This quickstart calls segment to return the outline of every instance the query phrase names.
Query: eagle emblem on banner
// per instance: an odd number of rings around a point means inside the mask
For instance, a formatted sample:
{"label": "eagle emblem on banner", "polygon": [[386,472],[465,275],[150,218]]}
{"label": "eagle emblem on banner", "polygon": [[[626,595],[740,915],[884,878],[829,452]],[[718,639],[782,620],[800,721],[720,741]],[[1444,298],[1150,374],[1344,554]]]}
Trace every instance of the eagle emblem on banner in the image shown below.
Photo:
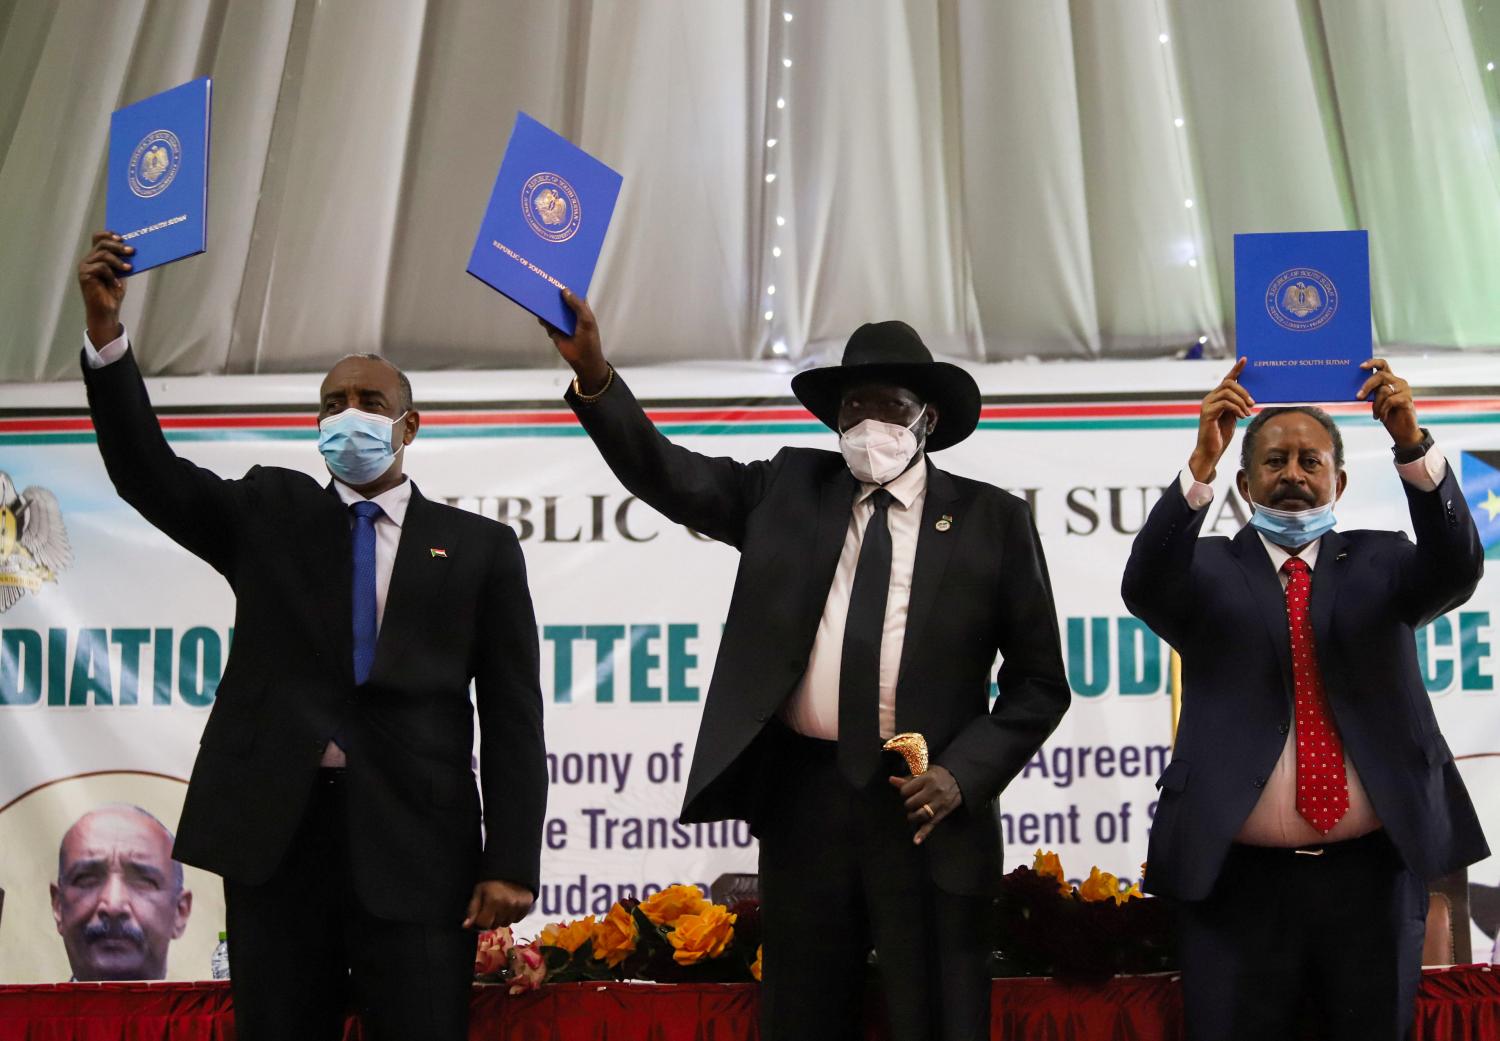
{"label": "eagle emblem on banner", "polygon": [[45,583],[56,583],[59,572],[71,566],[73,558],[59,503],[55,495],[47,489],[33,486],[18,492],[9,474],[0,471],[0,612],[7,611],[27,593],[37,593]]}

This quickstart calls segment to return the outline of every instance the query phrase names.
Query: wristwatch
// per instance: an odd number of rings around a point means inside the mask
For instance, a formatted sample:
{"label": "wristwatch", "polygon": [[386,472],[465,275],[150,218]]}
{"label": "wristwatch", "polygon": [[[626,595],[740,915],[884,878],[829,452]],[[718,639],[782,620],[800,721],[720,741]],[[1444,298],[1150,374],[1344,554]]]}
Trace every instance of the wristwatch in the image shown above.
{"label": "wristwatch", "polygon": [[1413,462],[1424,457],[1434,444],[1434,440],[1428,428],[1421,427],[1422,439],[1418,445],[1408,447],[1391,446],[1396,464],[1401,464]]}

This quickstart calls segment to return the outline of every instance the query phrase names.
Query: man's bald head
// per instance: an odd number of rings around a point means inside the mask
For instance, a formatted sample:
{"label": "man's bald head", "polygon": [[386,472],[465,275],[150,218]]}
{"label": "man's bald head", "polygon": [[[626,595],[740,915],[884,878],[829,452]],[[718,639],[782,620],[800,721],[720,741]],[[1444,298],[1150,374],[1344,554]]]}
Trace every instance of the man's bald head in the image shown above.
{"label": "man's bald head", "polygon": [[171,859],[171,852],[175,839],[173,833],[156,817],[141,807],[129,804],[112,804],[91,811],[80,817],[64,835],[59,847],[58,879],[61,883],[66,871],[70,841],[76,845],[89,834],[96,821],[108,816],[135,818],[135,823],[147,832],[154,831],[159,838],[172,868],[172,881],[175,892],[181,892],[185,884],[184,871],[181,863]]}

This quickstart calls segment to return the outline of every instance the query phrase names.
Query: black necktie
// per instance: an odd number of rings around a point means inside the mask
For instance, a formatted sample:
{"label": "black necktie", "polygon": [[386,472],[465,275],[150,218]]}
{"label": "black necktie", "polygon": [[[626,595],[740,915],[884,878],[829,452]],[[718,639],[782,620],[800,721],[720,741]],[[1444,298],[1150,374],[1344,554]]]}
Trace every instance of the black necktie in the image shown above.
{"label": "black necktie", "polygon": [[887,491],[879,488],[869,497],[874,509],[865,530],[856,567],[843,640],[839,687],[838,760],[841,771],[854,786],[862,788],[874,779],[881,763],[879,735],[879,683],[880,653],[890,579],[892,547],[887,514],[894,497]]}

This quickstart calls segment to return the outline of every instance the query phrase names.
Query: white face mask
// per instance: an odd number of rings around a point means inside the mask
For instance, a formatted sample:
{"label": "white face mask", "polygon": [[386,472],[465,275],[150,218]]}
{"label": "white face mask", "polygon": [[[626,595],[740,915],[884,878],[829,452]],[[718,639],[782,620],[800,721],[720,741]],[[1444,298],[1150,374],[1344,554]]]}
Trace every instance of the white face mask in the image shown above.
{"label": "white face mask", "polygon": [[905,471],[919,449],[918,440],[911,428],[924,419],[926,409],[925,404],[917,418],[908,427],[872,419],[863,420],[840,434],[840,450],[852,474],[862,482],[883,485]]}

